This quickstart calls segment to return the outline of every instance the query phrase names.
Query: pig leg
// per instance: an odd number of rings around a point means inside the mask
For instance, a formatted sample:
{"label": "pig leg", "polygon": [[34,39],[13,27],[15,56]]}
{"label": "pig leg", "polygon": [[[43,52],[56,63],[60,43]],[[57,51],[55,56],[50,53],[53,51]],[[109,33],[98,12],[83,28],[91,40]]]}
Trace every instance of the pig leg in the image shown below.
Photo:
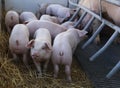
{"label": "pig leg", "polygon": [[[100,36],[100,34],[98,34],[94,40],[94,43],[97,44],[97,45],[101,43]],[[91,34],[94,34],[96,32],[96,28],[93,28],[93,33]]]}
{"label": "pig leg", "polygon": [[7,30],[9,34],[11,31],[11,30],[10,26],[7,26]]}
{"label": "pig leg", "polygon": [[[93,35],[97,29],[101,24],[101,22],[99,20],[95,19],[92,26],[93,30]],[[94,41],[95,44],[100,44],[101,43],[100,34],[98,34]]]}
{"label": "pig leg", "polygon": [[41,63],[37,62],[33,59],[33,61],[37,69],[37,73],[38,77],[41,77],[42,75],[40,64]]}
{"label": "pig leg", "polygon": [[116,44],[120,44],[120,35],[117,35],[119,36],[115,38],[114,43]]}
{"label": "pig leg", "polygon": [[100,35],[98,34],[94,41],[94,43],[98,45],[99,43],[100,45],[101,40],[100,39]]}
{"label": "pig leg", "polygon": [[29,67],[27,59],[27,54],[23,54],[23,61],[27,69],[29,70]]}
{"label": "pig leg", "polygon": [[67,65],[65,67],[65,72],[67,77],[67,81],[70,82],[71,82],[71,72],[70,67],[71,66]]}
{"label": "pig leg", "polygon": [[13,57],[13,61],[14,59],[17,63],[18,62],[18,58],[16,54],[14,53],[12,53]]}
{"label": "pig leg", "polygon": [[58,64],[54,64],[54,78],[57,78],[59,70],[59,68]]}
{"label": "pig leg", "polygon": [[43,69],[43,73],[46,73],[47,68],[49,61],[50,60],[47,60],[44,65]]}

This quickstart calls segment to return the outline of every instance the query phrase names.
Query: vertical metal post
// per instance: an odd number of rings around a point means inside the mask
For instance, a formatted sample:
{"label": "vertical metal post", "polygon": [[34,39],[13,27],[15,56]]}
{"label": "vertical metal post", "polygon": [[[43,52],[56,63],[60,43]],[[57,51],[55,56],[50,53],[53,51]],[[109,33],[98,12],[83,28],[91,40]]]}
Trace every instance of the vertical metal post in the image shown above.
{"label": "vertical metal post", "polygon": [[77,5],[79,2],[79,0],[77,0]]}
{"label": "vertical metal post", "polygon": [[1,25],[1,29],[2,31],[6,31],[5,28],[5,0],[1,0],[1,22],[2,20]]}
{"label": "vertical metal post", "polygon": [[102,18],[102,7],[101,0],[99,0],[99,2],[100,14],[101,20]]}
{"label": "vertical metal post", "polygon": [[69,0],[67,0],[67,4],[66,7],[70,8],[69,7]]}
{"label": "vertical metal post", "polygon": [[1,31],[1,9],[2,11],[1,6],[1,1],[0,4],[0,33]]}

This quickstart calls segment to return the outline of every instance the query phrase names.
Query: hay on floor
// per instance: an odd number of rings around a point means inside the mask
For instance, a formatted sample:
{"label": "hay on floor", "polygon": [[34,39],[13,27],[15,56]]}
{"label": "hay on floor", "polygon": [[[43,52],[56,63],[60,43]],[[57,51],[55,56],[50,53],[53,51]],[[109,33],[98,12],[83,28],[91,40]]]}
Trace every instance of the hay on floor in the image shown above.
{"label": "hay on floor", "polygon": [[9,35],[5,33],[0,33],[0,87],[3,88],[90,88],[94,87],[92,86],[90,81],[86,76],[86,75],[82,69],[81,70],[80,66],[74,58],[73,61],[71,70],[72,82],[73,83],[67,83],[65,79],[66,76],[65,75],[64,68],[62,67],[61,66],[60,71],[57,79],[54,79],[53,76],[53,68],[51,62],[49,65],[47,73],[42,77],[41,78],[37,78],[36,74],[36,70],[34,66],[34,64],[30,64],[30,68],[32,68],[28,70],[23,63],[17,63],[19,64],[14,63],[14,61],[10,58],[8,54],[9,54],[8,43]]}

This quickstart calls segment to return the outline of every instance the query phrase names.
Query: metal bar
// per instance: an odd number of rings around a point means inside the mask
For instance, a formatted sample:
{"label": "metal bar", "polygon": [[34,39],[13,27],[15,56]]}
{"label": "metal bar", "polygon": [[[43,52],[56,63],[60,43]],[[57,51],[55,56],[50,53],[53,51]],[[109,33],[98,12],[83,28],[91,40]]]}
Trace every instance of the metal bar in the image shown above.
{"label": "metal bar", "polygon": [[115,31],[113,34],[104,46],[97,52],[91,57],[90,56],[90,61],[93,61],[94,60],[107,49],[108,46],[112,43],[119,33],[118,31]]}
{"label": "metal bar", "polygon": [[92,36],[82,47],[82,49],[83,49],[91,43],[100,32],[105,25],[104,22],[103,22],[96,31]]}
{"label": "metal bar", "polygon": [[1,13],[2,11],[1,16],[1,22],[2,20],[1,25],[1,31],[3,31],[7,32],[7,30],[5,30],[5,0],[1,0]]}
{"label": "metal bar", "polygon": [[106,76],[108,79],[112,77],[120,68],[120,60],[114,67]]}
{"label": "metal bar", "polygon": [[80,12],[81,8],[78,8],[69,21],[73,21],[78,14]]}
{"label": "metal bar", "polygon": [[[104,23],[104,25],[106,25],[109,26],[111,28],[116,31],[114,32],[110,39],[107,42],[97,53],[95,53],[92,57],[90,57],[90,60],[92,61],[97,57],[103,52],[106,50],[107,47],[112,43],[113,40],[114,40],[114,38],[118,35],[118,33],[120,33],[120,27],[117,26],[115,25],[110,22],[104,19],[104,18],[101,19],[101,17],[88,9],[81,5],[77,5],[77,4],[71,2],[71,0],[69,0],[69,3],[75,6],[80,7],[82,10],[84,10],[102,22],[101,22]],[[92,36],[92,38],[89,39],[86,44],[82,48],[85,48],[94,38],[99,33],[100,30],[98,30],[94,33],[94,35]],[[98,32],[98,33],[97,33]],[[93,38],[93,39],[92,39]]]}
{"label": "metal bar", "polygon": [[99,0],[99,2],[100,14],[101,20],[102,18],[102,9],[101,0]]}
{"label": "metal bar", "polygon": [[120,27],[117,26],[108,21],[103,18],[101,20],[101,17],[88,9],[81,5],[76,4],[74,3],[70,0],[69,1],[69,3],[75,6],[79,7],[87,12],[102,22],[103,22],[108,26],[113,29],[118,31],[120,34]]}
{"label": "metal bar", "polygon": [[85,16],[86,16],[87,12],[85,10],[84,12],[81,16],[80,18],[74,26],[76,28],[82,21]]}
{"label": "metal bar", "polygon": [[69,3],[73,5],[82,9],[94,16],[98,19],[100,20],[101,19],[100,16],[91,11],[85,7],[84,6],[73,3],[71,0],[69,0]]}
{"label": "metal bar", "polygon": [[120,6],[120,0],[107,0],[105,1],[111,4],[115,4],[114,5]]}
{"label": "metal bar", "polygon": [[79,3],[79,0],[77,0],[77,3]]}
{"label": "metal bar", "polygon": [[87,28],[88,30],[88,28],[92,23],[95,18],[93,15],[92,17],[84,28],[83,30],[88,31]]}
{"label": "metal bar", "polygon": [[66,7],[69,7],[69,0],[67,0],[67,4]]}

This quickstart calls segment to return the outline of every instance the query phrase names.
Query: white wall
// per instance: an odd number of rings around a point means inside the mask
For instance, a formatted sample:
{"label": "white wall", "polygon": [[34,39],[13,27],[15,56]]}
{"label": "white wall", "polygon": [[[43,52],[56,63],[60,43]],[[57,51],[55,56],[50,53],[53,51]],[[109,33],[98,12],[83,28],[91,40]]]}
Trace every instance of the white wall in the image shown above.
{"label": "white wall", "polygon": [[11,9],[15,10],[19,12],[26,11],[24,10],[29,11],[31,11],[35,13],[38,9],[38,7],[39,9],[38,4],[45,3],[57,3],[61,4],[65,6],[67,5],[67,0],[5,0],[6,4],[6,10],[10,10]]}

